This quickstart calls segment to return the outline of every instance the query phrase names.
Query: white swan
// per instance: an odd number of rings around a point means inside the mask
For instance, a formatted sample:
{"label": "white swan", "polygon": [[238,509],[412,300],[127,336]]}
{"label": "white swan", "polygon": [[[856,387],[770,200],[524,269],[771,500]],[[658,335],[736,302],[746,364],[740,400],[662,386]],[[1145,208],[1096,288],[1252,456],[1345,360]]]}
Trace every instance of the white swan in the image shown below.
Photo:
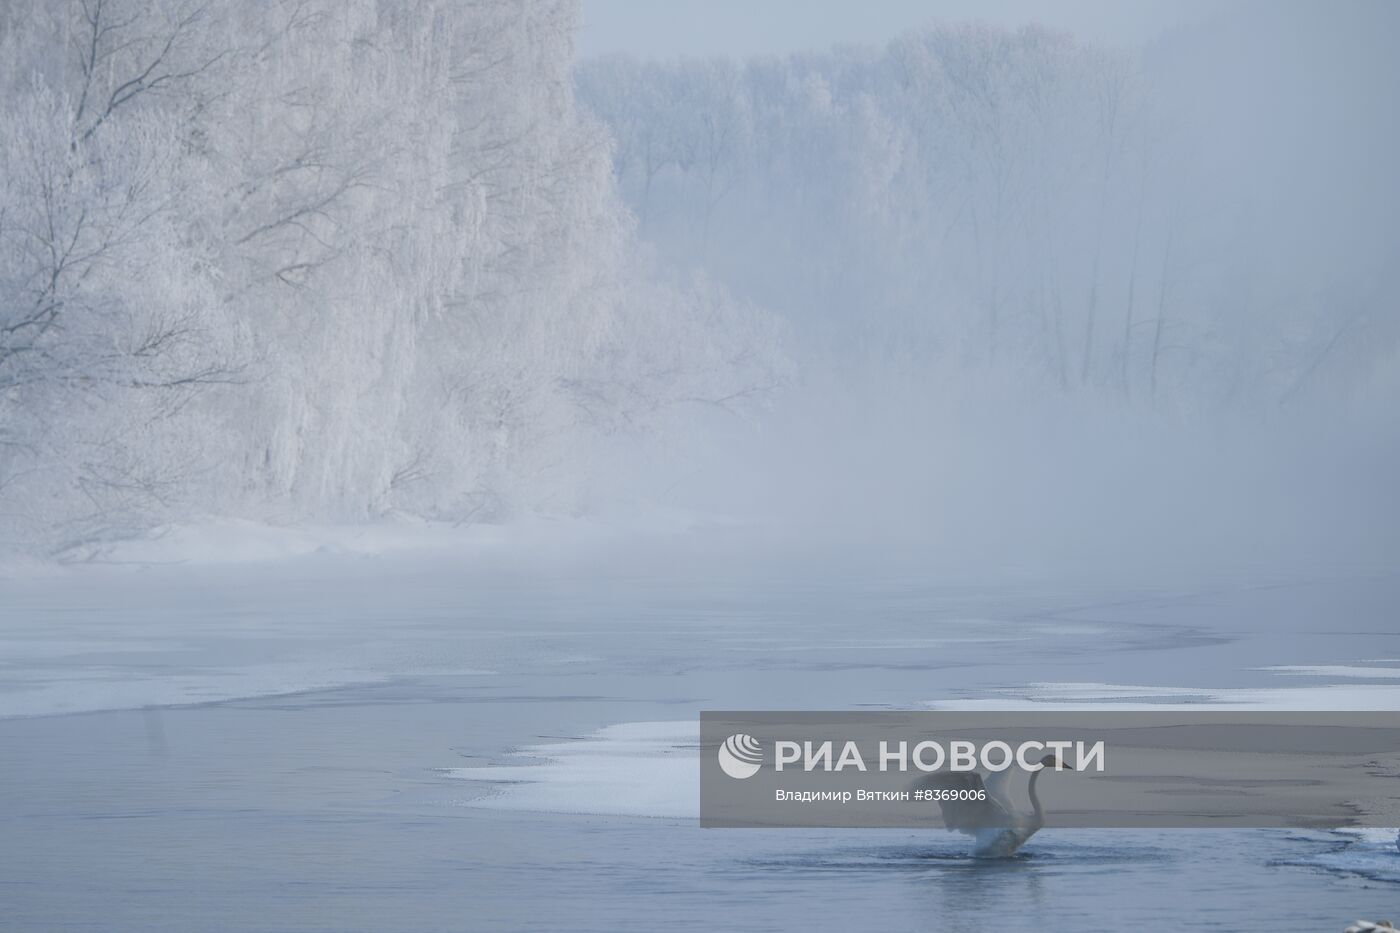
{"label": "white swan", "polygon": [[978,772],[941,772],[918,779],[916,786],[944,792],[965,792],[983,799],[961,800],[938,800],[945,827],[974,837],[973,856],[980,858],[1004,858],[1012,855],[1044,825],[1044,812],[1035,786],[1044,768],[1056,766],[1055,756],[1047,756],[1040,761],[1042,768],[1031,773],[1027,787],[1031,813],[1019,812],[1010,795],[1012,773],[1023,773],[1012,769],[992,773],[985,781]]}

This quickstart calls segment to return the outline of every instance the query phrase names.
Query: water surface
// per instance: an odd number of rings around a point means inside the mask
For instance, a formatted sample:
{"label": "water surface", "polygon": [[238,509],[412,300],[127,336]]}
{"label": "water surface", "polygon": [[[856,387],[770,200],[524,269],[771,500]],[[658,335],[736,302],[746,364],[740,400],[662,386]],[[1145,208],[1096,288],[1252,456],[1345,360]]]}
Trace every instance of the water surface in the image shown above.
{"label": "water surface", "polygon": [[[1352,918],[1400,915],[1400,856],[1381,839],[1294,832],[1046,831],[1012,861],[971,861],[963,837],[938,831],[701,830],[684,810],[692,748],[662,739],[628,752],[598,739],[627,723],[687,723],[703,708],[889,708],[1007,702],[1284,704],[1327,697],[1393,709],[1398,635],[1388,612],[1400,590],[1394,577],[1360,574],[1309,580],[1250,578],[1110,586],[1029,579],[987,585],[905,571],[821,576],[738,567],[693,574],[679,561],[635,578],[585,566],[531,573],[398,558],[345,568],[336,560],[258,569],[151,568],[51,580],[9,581],[0,597],[0,671],[11,718],[0,720],[0,926],[17,930],[328,930],[985,929],[1013,923],[1076,931],[1145,920],[1196,930],[1339,930]],[[66,696],[138,708],[37,715]],[[551,747],[599,749],[583,773]]]}

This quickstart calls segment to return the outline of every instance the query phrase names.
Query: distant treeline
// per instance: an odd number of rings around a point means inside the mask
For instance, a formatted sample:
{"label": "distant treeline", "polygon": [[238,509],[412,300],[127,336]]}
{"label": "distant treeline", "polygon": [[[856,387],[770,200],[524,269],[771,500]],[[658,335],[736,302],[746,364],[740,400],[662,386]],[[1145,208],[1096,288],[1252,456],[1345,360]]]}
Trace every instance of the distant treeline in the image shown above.
{"label": "distant treeline", "polygon": [[1042,29],[953,26],[914,30],[881,49],[850,47],[780,58],[647,61],[619,55],[586,62],[577,71],[580,101],[604,119],[616,139],[614,170],[645,235],[673,257],[698,263],[741,294],[783,313],[811,343],[806,361],[993,376],[1003,384],[1120,399],[1189,415],[1225,407],[1266,410],[1373,403],[1400,391],[1400,332],[1391,267],[1400,236],[1387,217],[1400,207],[1395,176],[1379,153],[1396,153],[1394,90],[1400,75],[1380,40],[1357,44],[1370,30],[1364,17],[1395,19],[1381,7],[1358,5],[1339,17],[1265,4],[1177,34],[1140,54],[1099,49]]}

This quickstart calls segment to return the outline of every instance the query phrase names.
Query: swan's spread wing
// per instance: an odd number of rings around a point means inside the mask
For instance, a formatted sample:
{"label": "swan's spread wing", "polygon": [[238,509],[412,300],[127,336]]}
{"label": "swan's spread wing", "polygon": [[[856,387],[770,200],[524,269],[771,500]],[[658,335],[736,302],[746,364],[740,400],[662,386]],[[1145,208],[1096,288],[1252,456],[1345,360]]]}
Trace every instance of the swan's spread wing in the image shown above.
{"label": "swan's spread wing", "polygon": [[948,799],[938,800],[945,827],[970,835],[977,835],[979,830],[984,830],[990,827],[1009,827],[1015,825],[1015,821],[1005,807],[992,794],[988,793],[981,775],[975,772],[939,772],[921,777],[914,786],[926,789],[956,793],[965,791],[967,796],[975,797],[980,794],[984,799]]}

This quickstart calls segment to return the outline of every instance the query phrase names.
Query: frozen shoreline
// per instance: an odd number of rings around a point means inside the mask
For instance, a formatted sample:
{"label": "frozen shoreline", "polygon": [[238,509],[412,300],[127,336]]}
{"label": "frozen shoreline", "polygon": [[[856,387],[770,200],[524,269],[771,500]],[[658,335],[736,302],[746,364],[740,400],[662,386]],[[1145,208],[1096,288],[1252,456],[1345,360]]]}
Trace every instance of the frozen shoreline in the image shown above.
{"label": "frozen shoreline", "polygon": [[[1387,613],[1397,587],[1394,576],[1278,583],[1279,574],[1186,584],[1099,583],[1007,574],[1005,583],[977,582],[965,573],[873,560],[852,564],[750,559],[763,550],[762,531],[715,517],[675,512],[630,525],[576,520],[462,528],[403,521],[365,527],[276,528],[239,522],[172,529],[160,537],[116,546],[103,564],[11,566],[0,589],[0,718],[219,702],[442,674],[551,673],[606,662],[679,639],[702,647],[704,665],[769,654],[777,667],[880,666],[924,658],[930,669],[973,662],[995,676],[939,696],[911,688],[894,699],[905,706],[992,709],[1033,701],[1037,708],[1139,704],[1144,708],[1211,703],[1269,708],[1400,709],[1400,677],[1390,661],[1400,650],[1384,632],[1326,637],[1323,612]],[[995,673],[1002,660],[1036,644],[1049,648],[1052,667]],[[1068,650],[1107,644],[1137,660],[1105,678],[1095,659]],[[1195,645],[1199,659],[1188,683],[1172,671],[1173,650]]]}
{"label": "frozen shoreline", "polygon": [[[438,593],[423,604],[422,585],[439,586],[465,571],[479,576],[492,570],[583,552],[638,533],[596,522],[535,520],[500,526],[397,521],[371,525],[281,527],[238,521],[172,527],[151,537],[114,544],[102,559],[72,565],[15,558],[0,566],[0,719],[198,704],[295,694],[425,674],[491,674],[463,651],[439,658],[427,647],[452,636],[450,623],[422,626],[413,621],[426,609],[439,618],[451,613],[451,600]],[[655,521],[643,532],[671,536],[698,520],[678,514]],[[472,593],[453,594],[469,605]],[[404,586],[396,605],[391,589]]]}

